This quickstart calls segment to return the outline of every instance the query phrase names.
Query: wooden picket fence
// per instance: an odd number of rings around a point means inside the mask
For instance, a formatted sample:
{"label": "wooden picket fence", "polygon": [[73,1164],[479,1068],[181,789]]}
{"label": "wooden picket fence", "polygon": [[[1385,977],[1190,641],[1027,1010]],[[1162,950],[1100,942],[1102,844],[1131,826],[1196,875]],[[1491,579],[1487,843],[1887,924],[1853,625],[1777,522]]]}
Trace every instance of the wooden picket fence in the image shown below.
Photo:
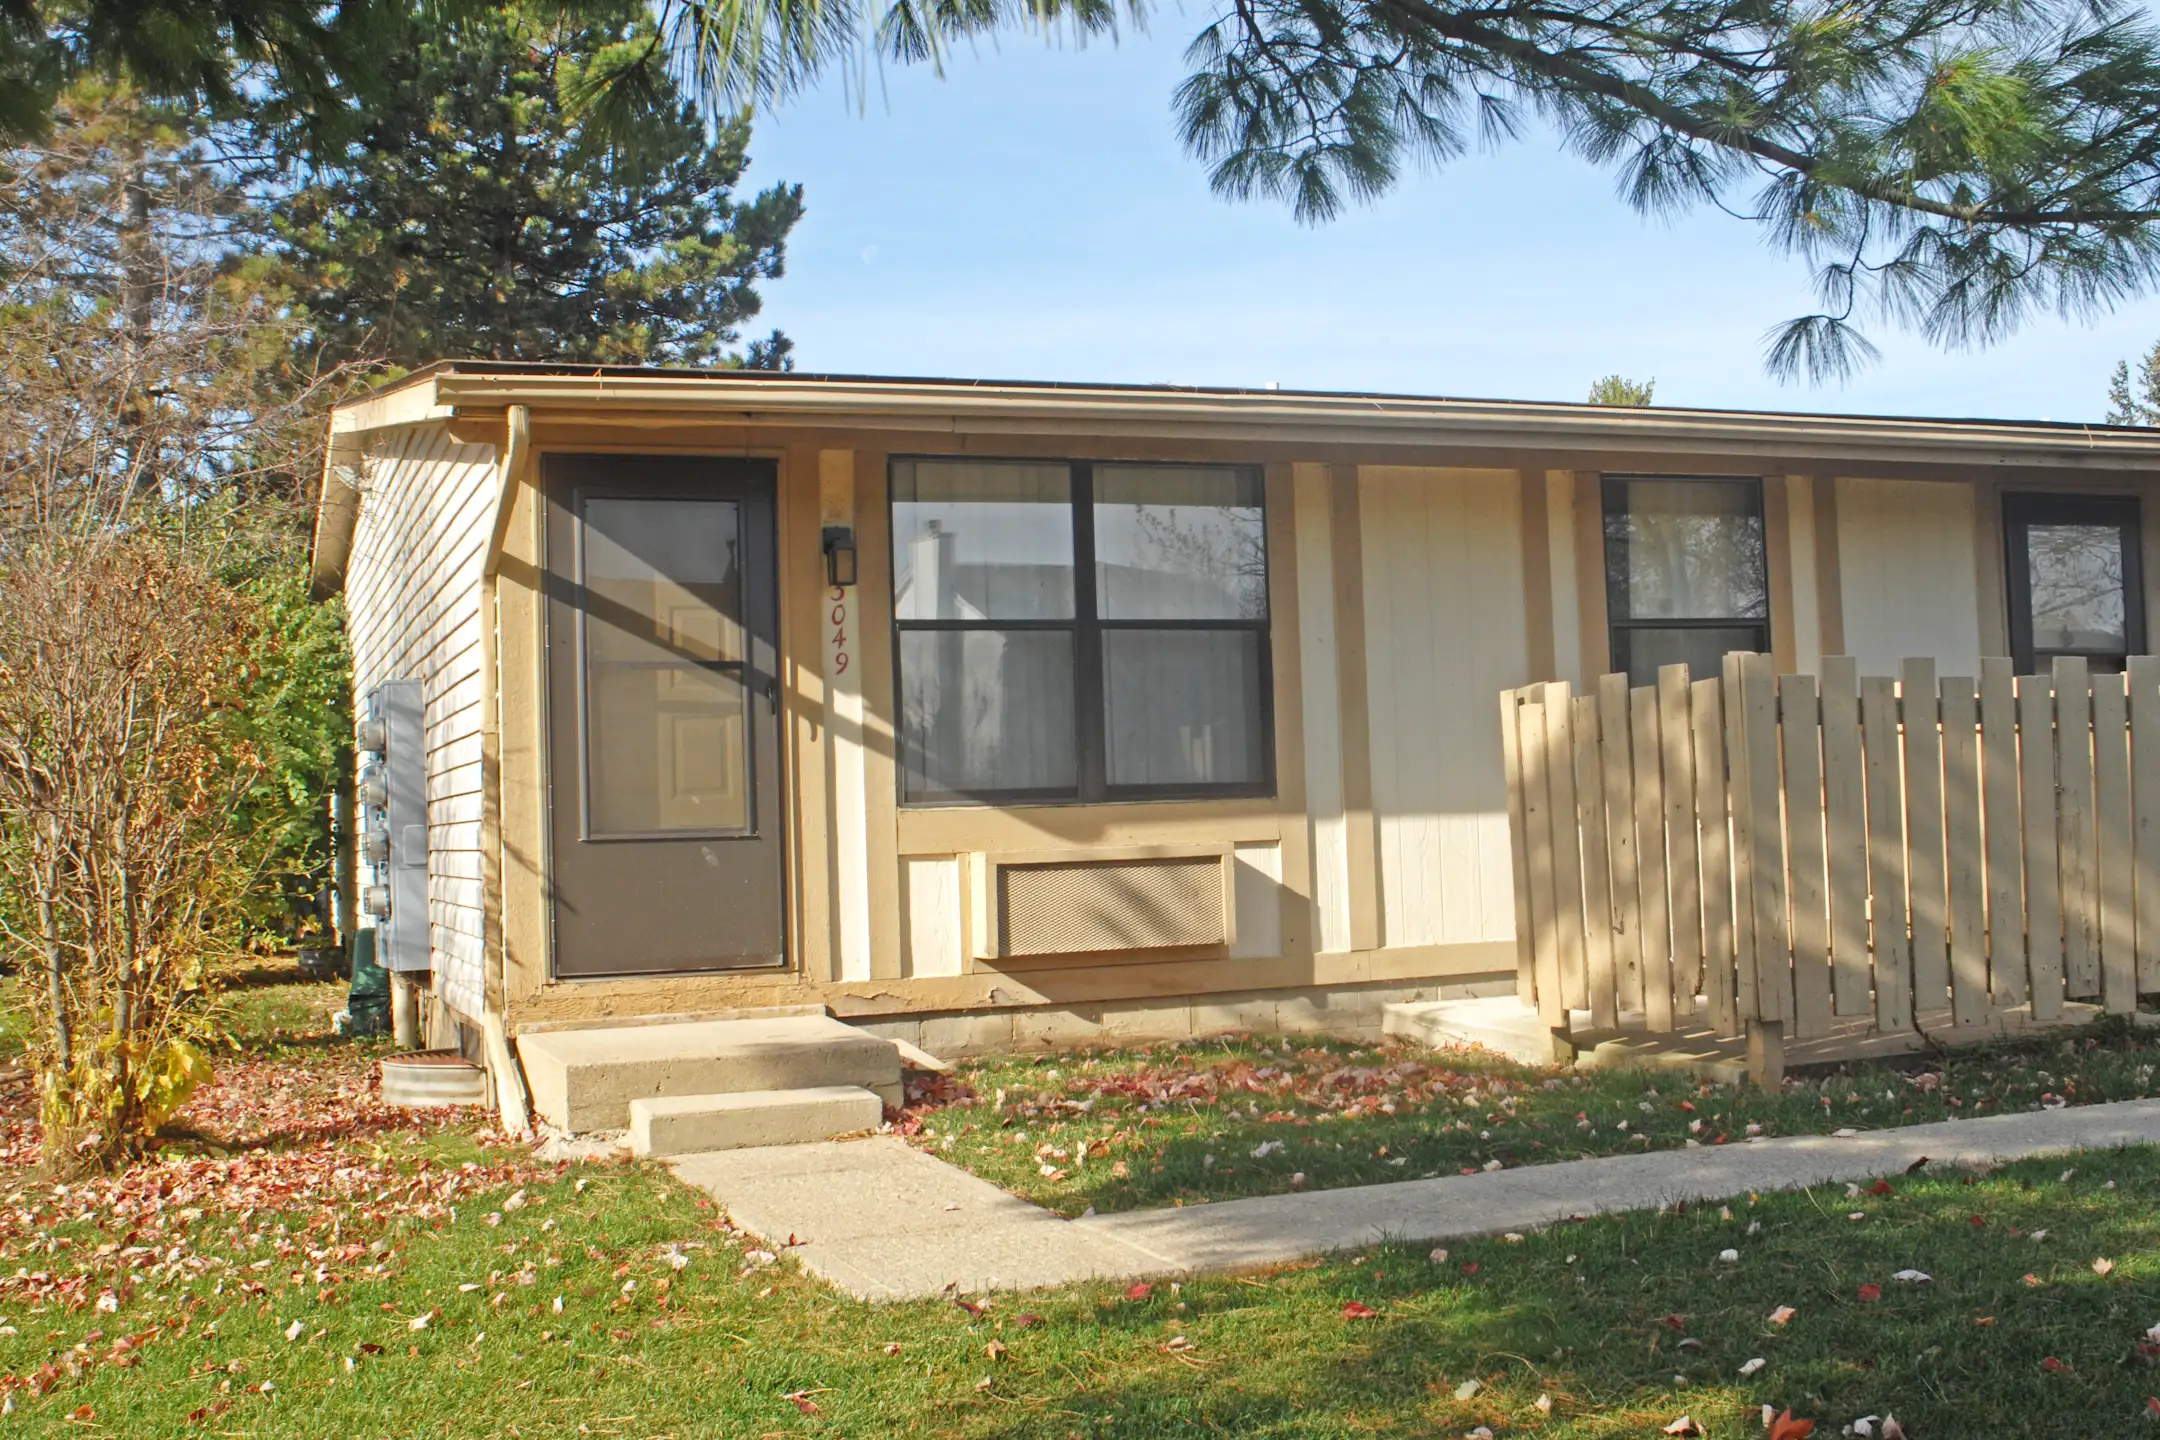
{"label": "wooden picket fence", "polygon": [[1808,1059],[1834,1059],[1936,1039],[1974,1038],[2134,1010],[2138,993],[2160,991],[2160,658],[2134,657],[2127,675],[2090,674],[2083,659],[2058,659],[2049,676],[2015,677],[2009,660],[1983,660],[1979,679],[1937,676],[1931,659],[1904,660],[1898,678],[1860,677],[1851,657],[1826,657],[1819,676],[1773,674],[1769,656],[1733,653],[1719,678],[1691,679],[1686,665],[1665,666],[1653,688],[1607,674],[1589,696],[1553,682],[1502,693],[1503,743],[1513,840],[1520,996],[1555,1030],[1660,1037],[1745,1037],[1758,1079],[1781,1073],[1788,1040]]}

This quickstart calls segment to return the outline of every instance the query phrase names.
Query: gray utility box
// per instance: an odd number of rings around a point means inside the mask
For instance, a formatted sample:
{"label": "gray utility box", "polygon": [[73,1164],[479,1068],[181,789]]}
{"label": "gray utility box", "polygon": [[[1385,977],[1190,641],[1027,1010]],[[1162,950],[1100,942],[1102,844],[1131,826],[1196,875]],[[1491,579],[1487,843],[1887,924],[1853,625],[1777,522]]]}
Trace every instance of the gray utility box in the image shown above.
{"label": "gray utility box", "polygon": [[357,737],[362,759],[357,787],[361,824],[361,858],[368,871],[360,908],[377,931],[376,959],[384,969],[401,973],[431,970],[428,893],[428,841],[423,688],[419,681],[405,680],[382,683],[366,696]]}

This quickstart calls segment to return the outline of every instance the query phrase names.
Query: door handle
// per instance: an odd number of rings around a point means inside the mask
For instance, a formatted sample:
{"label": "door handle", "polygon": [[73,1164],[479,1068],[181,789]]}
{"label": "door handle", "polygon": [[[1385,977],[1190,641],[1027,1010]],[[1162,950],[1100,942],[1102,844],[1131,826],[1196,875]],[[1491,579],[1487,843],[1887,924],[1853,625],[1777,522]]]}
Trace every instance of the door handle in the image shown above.
{"label": "door handle", "polygon": [[770,713],[777,718],[780,713],[780,685],[777,676],[767,676],[766,685],[770,709]]}

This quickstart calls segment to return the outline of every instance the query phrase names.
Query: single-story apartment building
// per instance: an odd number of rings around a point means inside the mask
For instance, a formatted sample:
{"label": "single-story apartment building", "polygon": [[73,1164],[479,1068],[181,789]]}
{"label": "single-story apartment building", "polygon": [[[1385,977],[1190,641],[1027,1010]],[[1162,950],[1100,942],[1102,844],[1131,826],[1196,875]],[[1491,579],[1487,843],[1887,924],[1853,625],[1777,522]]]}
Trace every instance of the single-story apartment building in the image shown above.
{"label": "single-story apartment building", "polygon": [[419,738],[384,763],[411,769],[422,809],[385,843],[425,876],[425,927],[406,905],[403,970],[421,984],[430,1040],[482,1053],[481,1038],[668,1017],[822,1013],[943,1053],[1253,1027],[1375,1029],[1383,1000],[1512,989],[1517,957],[1497,697],[1502,688],[1690,660],[1707,676],[1728,649],[1769,650],[1782,672],[1850,652],[1871,675],[1923,654],[1954,674],[2006,653],[2026,669],[2071,652],[2108,667],[2143,649],[2160,582],[2160,432],[2086,425],[1727,412],[1190,387],[1014,383],[455,362],[420,371],[335,410],[312,563],[317,593],[344,592],[360,696],[410,681]]}

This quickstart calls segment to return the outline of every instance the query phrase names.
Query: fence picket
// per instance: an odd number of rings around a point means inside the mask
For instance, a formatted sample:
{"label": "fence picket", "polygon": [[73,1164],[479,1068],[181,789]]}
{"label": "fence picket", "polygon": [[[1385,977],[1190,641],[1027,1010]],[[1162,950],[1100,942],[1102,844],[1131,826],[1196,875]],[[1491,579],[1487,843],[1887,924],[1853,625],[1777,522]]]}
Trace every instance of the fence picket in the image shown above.
{"label": "fence picket", "polygon": [[1856,658],[1837,655],[1823,659],[1821,685],[1826,824],[1830,891],[1830,939],[1836,1014],[1850,1016],[1869,1014],[1872,1006],[1871,959],[1868,936],[1868,883],[1864,769],[1859,726],[1859,684]]}
{"label": "fence picket", "polygon": [[1597,700],[1590,695],[1573,699],[1578,814],[1583,856],[1585,907],[1585,954],[1587,1001],[1593,1028],[1611,1030],[1617,1023],[1613,984],[1614,921],[1612,879],[1606,848],[1606,821]]}
{"label": "fence picket", "polygon": [[1635,848],[1634,799],[1626,675],[1608,675],[1600,678],[1598,695],[1608,856],[1611,868],[1614,926],[1614,996],[1618,1010],[1640,1009],[1642,933]]}
{"label": "fence picket", "polygon": [[1519,711],[1526,831],[1529,844],[1530,892],[1537,1006],[1542,1022],[1556,1028],[1567,1020],[1558,981],[1555,906],[1553,826],[1551,822],[1544,705],[1540,698],[1523,703]]}
{"label": "fence picket", "polygon": [[1536,1005],[1534,966],[1534,938],[1525,917],[1530,916],[1528,854],[1519,737],[1520,690],[1502,690],[1500,698],[1503,769],[1506,777],[1514,900],[1518,998],[1526,1005]]}
{"label": "fence picket", "polygon": [[1977,698],[1972,679],[1948,676],[1939,683],[1945,802],[1946,876],[1951,1023],[1959,1027],[1980,1026],[1988,1017],[1985,878]]}
{"label": "fence picket", "polygon": [[1719,679],[1693,681],[1691,717],[1694,734],[1695,793],[1699,835],[1704,954],[1702,990],[1712,1029],[1721,1036],[1736,1033],[1733,985],[1733,900],[1730,828],[1727,805],[1725,739]]}
{"label": "fence picket", "polygon": [[1579,828],[1573,822],[1577,814],[1572,698],[1566,682],[1552,682],[1543,687],[1546,731],[1547,775],[1550,792],[1550,828],[1556,839],[1554,874],[1557,937],[1557,975],[1563,1009],[1587,1006],[1583,906],[1583,875]]}
{"label": "fence picket", "polygon": [[2064,994],[2063,941],[2059,864],[2053,691],[2048,677],[2028,676],[2017,679],[2018,724],[2024,854],[2027,973],[2032,1019],[2044,1022],[2059,1018]]}
{"label": "fence picket", "polygon": [[2128,706],[2130,715],[2134,850],[2136,988],[2141,992],[2160,991],[2160,659],[2150,656],[2131,657],[2128,667]]}
{"label": "fence picket", "polygon": [[2107,1012],[2125,1014],[2136,1010],[2135,932],[2130,771],[2127,748],[2129,722],[2124,677],[2118,673],[2092,676],[2092,730],[2094,754],[2095,814],[2098,868],[2100,994]]}
{"label": "fence picket", "polygon": [[2007,1009],[2024,1005],[2028,997],[2017,737],[2017,702],[2014,672],[2010,659],[1983,658],[1980,694],[1983,810],[1987,875],[1988,953],[1991,1001],[1996,1008]]}
{"label": "fence picket", "polygon": [[1902,1032],[1912,1029],[1911,969],[1901,792],[1902,783],[1895,683],[1887,677],[1867,677],[1861,684],[1862,743],[1866,761],[1869,876],[1872,918],[1871,934],[1876,1029],[1886,1032]]}
{"label": "fence picket", "polygon": [[2069,998],[2085,998],[2099,994],[2098,870],[2095,837],[2095,808],[2091,722],[2091,677],[2084,657],[2057,656],[2053,665],[2058,785],[2061,796],[2058,833],[2066,994]]}
{"label": "fence picket", "polygon": [[1658,707],[1663,763],[1663,786],[1673,960],[1671,994],[1675,1020],[1685,1020],[1694,1013],[1694,1000],[1701,988],[1704,959],[1699,844],[1697,832],[1689,671],[1685,664],[1662,666],[1659,672]]}
{"label": "fence picket", "polygon": [[1787,894],[1780,819],[1780,769],[1777,738],[1776,697],[1770,655],[1752,654],[1742,658],[1742,682],[1749,790],[1755,988],[1753,1012],[1741,1018],[1780,1023],[1792,1017],[1791,963],[1787,917]]}
{"label": "fence picket", "polygon": [[1732,817],[1731,863],[1734,875],[1734,949],[1732,1034],[1739,1032],[1755,1015],[1755,916],[1753,868],[1753,799],[1748,757],[1743,654],[1729,651],[1722,659],[1721,694],[1726,729],[1728,793]]}
{"label": "fence picket", "polygon": [[1824,865],[1824,818],[1819,713],[1815,678],[1807,675],[1784,675],[1778,679],[1783,767],[1787,870],[1790,901],[1794,1006],[1792,1035],[1804,1039],[1825,1036],[1832,1029],[1827,880]]}
{"label": "fence picket", "polygon": [[1672,982],[1673,961],[1670,934],[1661,754],[1656,687],[1642,686],[1630,691],[1630,717],[1635,773],[1636,860],[1641,901],[1642,1003],[1646,1026],[1654,1033],[1670,1033],[1673,1027]]}
{"label": "fence picket", "polygon": [[1911,968],[1915,1018],[1924,1030],[1943,1022],[1950,1005],[1942,740],[1939,728],[1940,710],[1934,661],[1926,658],[1906,658],[1899,668],[1904,762],[1912,956]]}

